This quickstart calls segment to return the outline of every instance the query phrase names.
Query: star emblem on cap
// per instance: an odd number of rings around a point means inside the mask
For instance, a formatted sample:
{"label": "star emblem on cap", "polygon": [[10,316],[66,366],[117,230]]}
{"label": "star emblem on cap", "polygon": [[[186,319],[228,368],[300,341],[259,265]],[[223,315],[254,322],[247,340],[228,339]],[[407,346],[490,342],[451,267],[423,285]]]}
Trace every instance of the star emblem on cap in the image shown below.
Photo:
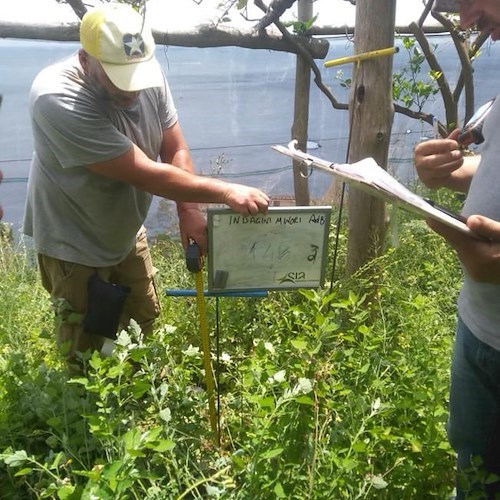
{"label": "star emblem on cap", "polygon": [[144,55],[145,47],[144,41],[140,33],[135,34],[127,34],[123,36],[124,49],[127,56],[134,57],[140,56],[139,57]]}

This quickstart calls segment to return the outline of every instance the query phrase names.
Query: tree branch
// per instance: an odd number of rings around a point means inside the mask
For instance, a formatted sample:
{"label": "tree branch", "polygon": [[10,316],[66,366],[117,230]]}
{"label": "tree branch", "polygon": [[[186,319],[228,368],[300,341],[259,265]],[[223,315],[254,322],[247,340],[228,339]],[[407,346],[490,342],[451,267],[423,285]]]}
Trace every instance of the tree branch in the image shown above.
{"label": "tree branch", "polygon": [[[472,61],[474,57],[478,52],[481,46],[485,43],[489,36],[487,33],[480,33],[468,51],[465,41],[463,32],[448,18],[437,12],[432,12],[432,16],[442,24],[445,29],[449,32],[461,63],[461,72],[454,91],[453,92],[453,101],[455,104],[455,108],[463,89],[465,89],[465,122],[473,115],[475,107],[474,85]],[[457,117],[454,122],[447,121],[449,125],[454,124],[454,126],[458,126]]]}
{"label": "tree branch", "polygon": [[[449,32],[461,63],[460,83],[456,87],[453,93],[453,100],[456,104],[461,93],[463,87],[465,87],[465,105],[466,115],[470,113],[474,108],[474,92],[472,70],[471,61],[468,54],[461,34],[456,25],[448,18],[437,12],[432,12],[433,17],[441,23]],[[448,124],[456,127],[458,124],[458,115],[453,123],[448,119]]]}
{"label": "tree branch", "polygon": [[287,10],[294,4],[296,0],[273,0],[269,8],[265,7],[261,1],[254,1],[255,4],[265,12],[264,17],[255,25],[253,29],[258,32],[262,31],[271,24],[278,22],[283,13]]}
{"label": "tree branch", "polygon": [[[482,32],[477,36],[469,51],[464,42],[458,42],[455,45],[459,43],[460,49],[457,46],[457,51],[462,62],[462,69],[454,93],[456,100],[460,94],[464,86],[466,90],[465,113],[464,119],[466,123],[474,113],[475,109],[475,102],[472,61],[479,51],[482,46],[489,38],[489,33]],[[463,63],[464,59],[468,63]]]}
{"label": "tree branch", "polygon": [[35,40],[60,41],[79,41],[79,23],[74,23],[54,25],[38,24],[27,24],[15,22],[4,21],[0,20],[0,38],[9,38]]}
{"label": "tree branch", "polygon": [[448,125],[453,124],[456,126],[457,122],[457,110],[455,98],[452,93],[445,75],[442,69],[430,47],[429,43],[422,30],[416,23],[411,23],[410,28],[421,48],[432,71],[434,71],[437,76],[436,80],[438,84],[445,106],[446,114],[446,122]]}
{"label": "tree branch", "polygon": [[[311,56],[303,47],[295,44],[294,38],[280,21],[274,21],[275,25],[281,33],[284,39],[290,43],[296,45],[296,52],[298,55],[302,56],[309,65],[314,75],[314,81],[318,87],[325,95],[329,100],[334,108],[346,110],[348,109],[348,103],[340,103],[335,97],[329,89],[323,82],[321,73],[313,58]],[[265,11],[266,7],[262,1],[263,0],[253,0],[256,6]]]}
{"label": "tree branch", "polygon": [[432,0],[427,2],[417,24],[422,30],[425,21],[432,8],[434,0]]}
{"label": "tree branch", "polygon": [[233,46],[256,49],[265,49],[299,54],[303,51],[313,59],[323,59],[327,56],[329,48],[329,41],[322,39],[313,39],[309,37],[294,35],[290,38],[269,34],[265,32],[243,31],[228,27],[208,25],[201,25],[195,32],[169,33],[154,32],[155,40],[160,44],[191,47],[206,47]]}
{"label": "tree branch", "polygon": [[72,8],[75,13],[79,18],[80,19],[82,19],[84,15],[87,11],[87,9],[82,0],[65,0],[65,3],[69,4]]}
{"label": "tree branch", "polygon": [[[430,125],[434,125],[434,115],[432,114],[413,110],[409,108],[404,107],[396,103],[395,102],[394,107],[395,112],[399,113],[413,119],[420,120],[424,121]],[[447,135],[447,131],[444,127],[440,127],[440,131],[443,135]]]}
{"label": "tree branch", "polygon": [[[327,40],[294,35],[290,35],[286,38],[281,36],[264,33],[257,33],[248,30],[244,31],[226,27],[216,27],[212,25],[200,25],[194,31],[178,32],[167,32],[153,31],[156,44],[189,47],[205,47],[234,46],[246,48],[271,50],[296,53],[302,52],[307,54],[314,59],[324,59],[328,53],[329,45]],[[79,24],[74,23],[63,25],[40,25],[13,23],[0,20],[0,38],[15,38],[60,41],[79,41]]]}

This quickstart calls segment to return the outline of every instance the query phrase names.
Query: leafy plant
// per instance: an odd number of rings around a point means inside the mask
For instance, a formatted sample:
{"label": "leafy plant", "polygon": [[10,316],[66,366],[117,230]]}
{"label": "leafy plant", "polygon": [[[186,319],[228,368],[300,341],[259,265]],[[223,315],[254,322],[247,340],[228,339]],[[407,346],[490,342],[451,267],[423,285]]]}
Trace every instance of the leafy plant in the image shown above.
{"label": "leafy plant", "polygon": [[305,35],[312,27],[316,21],[318,16],[316,15],[306,21],[302,21],[294,20],[296,21],[285,22],[284,25],[292,28],[293,32],[298,35]]}
{"label": "leafy plant", "polygon": [[407,50],[408,62],[400,71],[393,74],[393,92],[394,100],[409,109],[416,107],[419,113],[422,112],[423,108],[427,101],[439,92],[437,81],[440,75],[434,71],[429,70],[427,80],[421,79],[423,65],[426,64],[426,57],[419,48],[414,37],[402,36],[403,47]]}
{"label": "leafy plant", "polygon": [[[392,91],[394,101],[409,109],[416,108],[418,113],[421,113],[426,103],[436,95],[439,91],[437,80],[440,76],[437,72],[430,70],[427,73],[427,79],[422,79],[422,75],[425,74],[423,67],[426,63],[426,57],[419,48],[414,37],[404,36],[402,38],[403,46],[407,53],[407,62],[399,72],[394,72],[392,76]],[[352,78],[344,76],[344,72],[339,70],[335,77],[339,82],[340,87],[346,89],[350,89],[352,84]]]}
{"label": "leafy plant", "polygon": [[[373,271],[337,281],[331,289],[268,293],[268,298],[239,298],[207,299],[208,324],[220,339],[220,352],[213,348],[213,361],[218,381],[221,442],[217,442],[210,427],[197,312],[195,299],[162,296],[162,311],[154,335],[145,339],[135,323],[119,334],[111,357],[88,356],[88,374],[71,378],[52,340],[52,309],[29,258],[5,246],[0,252],[3,275],[0,314],[0,482],[2,486],[0,498],[189,498],[268,499],[381,498],[446,498],[454,485],[454,457],[445,436],[449,360],[455,317],[454,302],[460,280],[460,269],[454,255],[422,222],[401,217],[398,247],[389,247],[384,256],[371,263]],[[153,247],[153,257],[158,269],[158,290],[193,287],[193,277],[186,269],[179,242],[161,238]]]}

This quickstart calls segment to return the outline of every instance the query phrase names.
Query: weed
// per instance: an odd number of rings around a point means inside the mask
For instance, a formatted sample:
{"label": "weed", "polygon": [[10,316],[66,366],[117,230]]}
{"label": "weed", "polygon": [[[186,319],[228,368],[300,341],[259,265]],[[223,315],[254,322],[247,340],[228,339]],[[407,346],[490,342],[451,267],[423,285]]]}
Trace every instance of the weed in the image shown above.
{"label": "weed", "polygon": [[[454,303],[460,281],[460,267],[444,243],[421,222],[402,219],[398,244],[370,265],[370,272],[339,280],[329,289],[271,293],[265,299],[208,299],[208,322],[220,339],[221,352],[213,356],[219,383],[221,445],[216,444],[210,425],[195,299],[162,296],[162,310],[154,335],[146,340],[135,322],[119,334],[112,356],[105,358],[89,354],[87,375],[70,378],[54,343],[52,308],[26,255],[6,247],[0,249],[1,282],[0,327],[0,498],[125,499],[203,498],[260,499],[447,498],[454,484],[454,458],[446,439],[448,369],[455,317]],[[179,243],[160,239],[153,247],[158,289],[193,287],[193,277],[186,270]]]}

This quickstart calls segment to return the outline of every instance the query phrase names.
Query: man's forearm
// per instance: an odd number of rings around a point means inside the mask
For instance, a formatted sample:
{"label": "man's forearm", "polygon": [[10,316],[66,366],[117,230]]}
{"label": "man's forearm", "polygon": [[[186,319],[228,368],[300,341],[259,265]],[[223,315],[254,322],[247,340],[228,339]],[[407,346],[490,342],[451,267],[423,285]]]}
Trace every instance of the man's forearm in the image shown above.
{"label": "man's forearm", "polygon": [[[187,148],[183,148],[176,151],[170,159],[165,163],[170,163],[170,164],[190,173],[194,173],[194,164],[192,160],[191,154]],[[183,212],[191,210],[200,210],[199,205],[197,202],[176,201],[178,215]]]}

